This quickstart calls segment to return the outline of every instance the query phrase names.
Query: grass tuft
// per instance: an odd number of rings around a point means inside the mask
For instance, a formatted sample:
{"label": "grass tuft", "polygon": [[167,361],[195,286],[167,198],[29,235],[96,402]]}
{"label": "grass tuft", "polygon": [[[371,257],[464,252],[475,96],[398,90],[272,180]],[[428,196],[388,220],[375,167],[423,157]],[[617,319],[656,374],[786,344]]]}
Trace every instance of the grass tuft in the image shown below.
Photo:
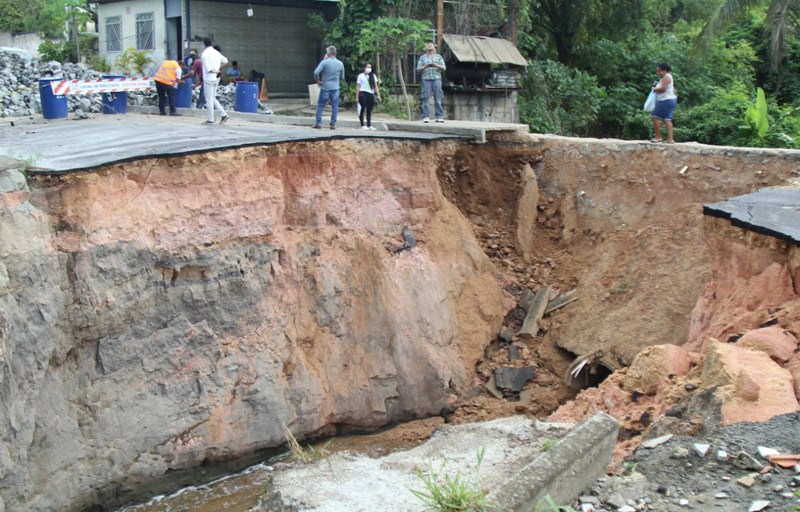
{"label": "grass tuft", "polygon": [[417,469],[417,475],[425,487],[425,491],[420,491],[411,489],[410,492],[424,503],[426,512],[487,512],[495,508],[486,497],[486,492],[478,487],[478,476],[485,452],[485,448],[481,448],[477,453],[478,464],[473,477],[462,475],[460,471],[453,476],[444,472],[446,462],[442,462],[438,470],[430,463],[427,473]]}
{"label": "grass tuft", "polygon": [[320,460],[325,459],[330,453],[327,449],[332,440],[327,441],[319,447],[315,447],[310,444],[305,448],[303,448],[285,424],[282,424],[283,431],[293,460],[305,464],[311,463]]}

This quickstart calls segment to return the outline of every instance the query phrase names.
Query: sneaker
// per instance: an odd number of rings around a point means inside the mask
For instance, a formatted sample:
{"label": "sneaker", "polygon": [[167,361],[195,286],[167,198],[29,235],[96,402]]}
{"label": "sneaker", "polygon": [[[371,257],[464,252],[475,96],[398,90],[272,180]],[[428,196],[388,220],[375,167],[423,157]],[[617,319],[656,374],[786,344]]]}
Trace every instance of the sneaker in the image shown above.
{"label": "sneaker", "polygon": [[225,123],[226,123],[230,116],[226,115],[221,118],[220,123],[221,125]]}
{"label": "sneaker", "polygon": [[181,114],[176,112],[168,114],[171,116],[181,116]]}
{"label": "sneaker", "polygon": [[369,128],[368,126],[369,130],[371,130],[375,131],[377,129],[373,126],[369,126]]}
{"label": "sneaker", "polygon": [[208,120],[202,123],[204,125],[213,125],[215,124],[214,121],[208,121]]}
{"label": "sneaker", "polygon": [[158,115],[164,116],[168,115],[164,112],[163,112]]}
{"label": "sneaker", "polygon": [[335,126],[336,125],[331,125],[330,128],[330,130],[334,130],[336,129]]}
{"label": "sneaker", "polygon": [[312,127],[315,129],[321,129],[322,127],[321,125],[317,124]]}
{"label": "sneaker", "polygon": [[436,123],[444,123],[444,119],[440,118],[437,118],[436,121]]}
{"label": "sneaker", "polygon": [[427,117],[424,117],[423,120],[424,123],[429,123],[430,121],[431,120]]}
{"label": "sneaker", "polygon": [[366,126],[361,126],[361,129],[364,130],[368,130],[371,128]]}

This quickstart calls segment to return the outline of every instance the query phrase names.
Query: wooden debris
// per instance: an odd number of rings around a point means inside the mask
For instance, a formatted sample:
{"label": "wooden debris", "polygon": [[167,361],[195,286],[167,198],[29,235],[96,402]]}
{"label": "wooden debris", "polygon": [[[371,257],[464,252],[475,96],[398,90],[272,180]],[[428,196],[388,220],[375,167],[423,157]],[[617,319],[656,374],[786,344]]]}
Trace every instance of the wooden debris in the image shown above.
{"label": "wooden debris", "polygon": [[537,292],[531,304],[518,335],[525,338],[534,338],[538,332],[538,322],[543,316],[548,305],[550,289],[549,287],[542,287]]}
{"label": "wooden debris", "polygon": [[578,296],[576,295],[577,289],[573,289],[556,298],[550,302],[545,311],[544,314],[547,314],[577,300]]}

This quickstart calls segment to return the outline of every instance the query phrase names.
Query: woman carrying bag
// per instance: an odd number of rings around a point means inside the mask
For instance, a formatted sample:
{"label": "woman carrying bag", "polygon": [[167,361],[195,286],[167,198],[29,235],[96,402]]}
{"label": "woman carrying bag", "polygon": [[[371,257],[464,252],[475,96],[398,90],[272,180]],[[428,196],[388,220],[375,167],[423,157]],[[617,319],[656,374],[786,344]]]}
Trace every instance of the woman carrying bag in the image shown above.
{"label": "woman carrying bag", "polygon": [[663,121],[667,129],[667,143],[674,144],[672,118],[677,101],[677,97],[670,66],[663,63],[657,66],[657,73],[661,79],[654,83],[652,91],[656,94],[656,104],[654,109],[651,114],[655,135],[651,142],[663,142],[660,122]]}

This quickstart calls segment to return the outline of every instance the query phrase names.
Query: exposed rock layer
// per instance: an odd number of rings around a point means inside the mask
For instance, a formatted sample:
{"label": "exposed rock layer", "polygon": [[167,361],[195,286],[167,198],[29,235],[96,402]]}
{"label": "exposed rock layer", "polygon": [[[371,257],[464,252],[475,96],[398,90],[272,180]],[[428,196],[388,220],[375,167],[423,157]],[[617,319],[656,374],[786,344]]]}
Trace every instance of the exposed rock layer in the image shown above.
{"label": "exposed rock layer", "polygon": [[[578,285],[580,300],[559,312],[560,322],[545,318],[546,338],[578,354],[599,347],[627,365],[642,347],[686,339],[688,315],[711,270],[702,240],[699,204],[783,181],[794,169],[790,153],[688,147],[667,151],[636,143],[536,138],[521,143],[475,146],[469,144],[343,141],[250,148],[161,160],[148,160],[24,184],[16,172],[0,178],[0,397],[4,407],[0,427],[0,495],[9,509],[44,510],[112,503],[136,488],[180,469],[239,456],[282,443],[281,421],[299,436],[343,429],[373,429],[393,421],[434,414],[474,395],[475,365],[513,302],[502,295],[494,270],[457,207],[473,219],[518,216],[520,170],[529,163],[538,183],[536,215],[534,237],[519,234],[541,284],[555,278]],[[402,225],[409,224],[419,243],[415,249],[394,254]],[[629,276],[636,285],[622,294],[609,293]],[[599,402],[610,408],[631,396],[620,390],[619,397]],[[693,170],[685,177],[676,172],[687,162]],[[530,348],[542,354],[554,349],[542,344]],[[742,171],[758,165],[758,179]],[[540,389],[525,395],[539,400]]]}
{"label": "exposed rock layer", "polygon": [[[432,166],[408,166],[419,146],[334,143],[253,148],[168,160],[146,161],[40,181],[5,194],[0,212],[2,401],[5,411],[2,428],[0,491],[10,509],[41,510],[114,502],[106,493],[120,494],[175,470],[239,456],[283,442],[282,422],[300,436],[330,428],[374,429],[394,421],[435,414],[471,391],[473,369],[486,341],[498,330],[505,309],[488,259],[479,249],[463,216],[441,196]],[[396,254],[390,248],[407,223],[421,240],[417,249]]]}

